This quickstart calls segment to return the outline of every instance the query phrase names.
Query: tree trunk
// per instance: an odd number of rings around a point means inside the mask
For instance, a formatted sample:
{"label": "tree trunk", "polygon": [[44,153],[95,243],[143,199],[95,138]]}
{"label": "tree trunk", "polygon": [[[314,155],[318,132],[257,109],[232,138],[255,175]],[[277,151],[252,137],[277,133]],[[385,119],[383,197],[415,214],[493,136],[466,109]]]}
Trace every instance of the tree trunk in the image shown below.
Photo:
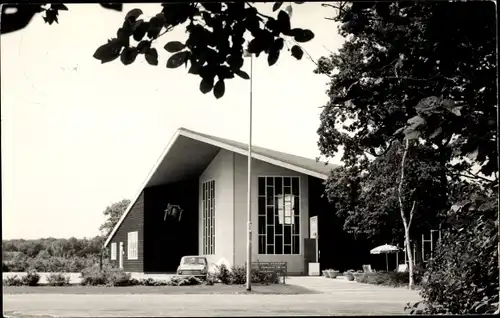
{"label": "tree trunk", "polygon": [[404,179],[404,166],[409,147],[409,141],[407,138],[403,155],[401,162],[401,178],[399,183],[398,192],[398,196],[401,216],[405,232],[405,239],[406,251],[409,263],[408,269],[409,275],[409,289],[412,289],[414,284],[414,269],[413,267],[414,263],[411,245],[410,244],[410,229],[416,205],[416,201],[413,201],[412,207],[410,211],[410,215],[408,220],[405,213],[402,196],[402,190]]}

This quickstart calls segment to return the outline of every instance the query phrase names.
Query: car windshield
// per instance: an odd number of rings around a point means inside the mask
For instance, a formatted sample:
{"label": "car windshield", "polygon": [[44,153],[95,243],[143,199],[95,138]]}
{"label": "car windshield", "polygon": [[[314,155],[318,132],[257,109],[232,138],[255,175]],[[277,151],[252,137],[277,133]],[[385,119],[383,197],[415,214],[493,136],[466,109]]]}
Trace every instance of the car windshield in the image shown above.
{"label": "car windshield", "polygon": [[184,257],[182,262],[183,264],[194,265],[205,265],[205,260],[204,258],[196,257],[186,257],[185,259]]}

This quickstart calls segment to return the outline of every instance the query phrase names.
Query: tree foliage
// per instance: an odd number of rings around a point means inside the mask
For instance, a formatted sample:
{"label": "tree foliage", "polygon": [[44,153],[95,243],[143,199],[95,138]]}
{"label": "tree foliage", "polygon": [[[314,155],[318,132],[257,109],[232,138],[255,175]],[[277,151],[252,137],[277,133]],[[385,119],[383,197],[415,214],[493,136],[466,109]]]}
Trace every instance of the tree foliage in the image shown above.
{"label": "tree foliage", "polygon": [[[189,67],[188,73],[200,77],[200,91],[205,94],[212,91],[216,98],[221,98],[225,92],[225,81],[237,76],[247,80],[250,76],[242,69],[245,50],[257,56],[265,52],[269,66],[276,64],[285,46],[292,56],[300,60],[304,54],[301,44],[314,39],[314,33],[307,29],[292,27],[291,19],[293,8],[291,3],[282,9],[284,3],[276,2],[273,6],[274,16],[266,15],[258,11],[251,2],[168,2],[162,4],[158,13],[150,18],[145,17],[142,10],[138,8],[131,10],[125,15],[123,23],[114,36],[96,50],[93,56],[104,64],[118,59],[126,66],[135,62],[139,55],[143,55],[148,64],[157,67],[159,51],[156,45],[160,37],[176,28],[184,27],[188,36],[185,41],[171,40],[164,44],[163,49],[171,54],[166,64],[167,68]],[[6,19],[9,26],[2,31],[12,32],[25,26],[36,13],[45,12],[44,20],[48,23],[58,22],[58,10],[68,10],[64,4],[53,4],[45,8],[41,5],[17,6],[19,16],[30,17],[26,24],[21,24],[11,16]],[[304,2],[293,2],[298,5]]]}
{"label": "tree foliage", "polygon": [[452,3],[436,2],[355,2],[350,5],[344,5],[334,20],[340,22],[339,32],[348,39],[339,52],[319,61],[316,72],[331,75],[328,93],[330,98],[321,115],[319,147],[324,155],[333,156],[343,147],[343,160],[347,166],[354,166],[366,152],[377,157],[389,150],[392,142],[407,137],[416,138],[439,151],[441,163],[460,173],[474,177],[464,158],[468,156],[479,165],[481,174],[490,176],[497,170],[495,137],[496,127],[496,61],[495,8],[492,2],[456,2]]}
{"label": "tree foliage", "polygon": [[[386,242],[396,244],[402,241],[404,234],[402,222],[400,215],[398,199],[398,188],[400,176],[400,167],[404,147],[397,140],[384,156],[378,157],[372,161],[364,160],[361,166],[337,169],[333,171],[326,184],[327,197],[335,206],[337,215],[344,220],[344,228],[355,236],[371,240],[375,242]],[[437,155],[432,148],[421,145],[410,148],[405,165],[405,177],[403,181],[403,193],[404,209],[411,210],[412,202],[416,202],[416,211],[413,221],[412,233],[420,233],[436,226],[442,218],[435,210],[439,211],[439,203],[446,202],[447,198],[442,197],[441,185],[439,177],[441,167],[436,159]]]}
{"label": "tree foliage", "polygon": [[107,218],[105,222],[101,225],[99,229],[103,234],[106,238],[111,232],[129,205],[131,201],[127,199],[122,199],[121,201],[114,203],[106,208],[103,213],[106,218]]}
{"label": "tree foliage", "polygon": [[422,286],[421,294],[425,300],[410,307],[410,311],[414,313],[435,314],[491,314],[498,308],[499,284],[498,255],[498,233],[497,204],[498,196],[494,193],[481,191],[473,193],[470,198],[456,203],[452,208],[444,225],[444,233],[433,258],[431,260],[427,270],[425,282]]}

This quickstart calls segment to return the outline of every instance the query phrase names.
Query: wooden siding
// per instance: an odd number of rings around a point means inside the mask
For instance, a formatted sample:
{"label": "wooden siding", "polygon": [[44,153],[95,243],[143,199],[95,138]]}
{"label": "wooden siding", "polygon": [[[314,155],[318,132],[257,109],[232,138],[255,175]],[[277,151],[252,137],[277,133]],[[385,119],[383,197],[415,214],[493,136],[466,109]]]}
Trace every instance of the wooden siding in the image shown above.
{"label": "wooden siding", "polygon": [[[171,184],[152,187],[145,189],[145,202],[144,206],[145,224],[145,243],[144,272],[149,273],[168,273],[175,272],[181,257],[187,255],[198,255],[198,179],[183,181]],[[171,218],[164,219],[164,214],[167,204],[179,205],[183,210],[182,216],[180,222],[176,221]]]}
{"label": "wooden siding", "polygon": [[[112,242],[117,244],[117,259],[112,261],[114,264],[119,265],[119,243],[123,242],[124,253],[123,260],[123,267],[126,272],[143,272],[144,266],[143,267],[144,253],[144,193],[143,191],[133,206],[130,212],[126,217],[112,238],[108,246],[109,250]],[[129,260],[127,257],[127,248],[128,232],[138,231],[138,260]]]}

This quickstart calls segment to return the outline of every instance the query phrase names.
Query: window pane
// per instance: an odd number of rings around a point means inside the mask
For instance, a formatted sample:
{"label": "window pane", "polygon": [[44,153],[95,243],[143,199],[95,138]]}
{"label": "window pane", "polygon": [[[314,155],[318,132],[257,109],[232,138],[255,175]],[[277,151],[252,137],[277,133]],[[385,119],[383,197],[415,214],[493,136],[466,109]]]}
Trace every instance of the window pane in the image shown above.
{"label": "window pane", "polygon": [[270,244],[274,244],[274,227],[272,226],[268,226],[267,229],[268,233],[267,231],[267,242],[268,246]]}
{"label": "window pane", "polygon": [[279,218],[278,216],[277,216],[275,216],[275,228],[276,234],[282,234],[283,232],[283,228],[281,223],[280,225]]}
{"label": "window pane", "polygon": [[259,235],[259,254],[265,254],[265,236],[261,235]]}
{"label": "window pane", "polygon": [[278,234],[275,238],[276,242],[275,243],[275,254],[283,254],[283,236],[279,235]]}
{"label": "window pane", "polygon": [[266,205],[270,206],[274,206],[274,198],[273,196],[269,196],[269,194],[266,198]]}
{"label": "window pane", "polygon": [[272,245],[268,245],[267,248],[267,254],[274,254],[274,246]]}
{"label": "window pane", "polygon": [[293,227],[294,225],[294,232],[292,233],[296,234],[300,234],[300,218],[298,217],[294,217],[294,222]]}
{"label": "window pane", "polygon": [[289,186],[285,186],[284,189],[284,193],[285,195],[290,194],[291,194],[291,188]]}
{"label": "window pane", "polygon": [[267,177],[267,186],[274,185],[273,179],[275,178],[273,177]]}
{"label": "window pane", "polygon": [[267,223],[268,225],[272,225],[273,224],[274,216],[274,211],[273,207],[268,207],[267,210]]}
{"label": "window pane", "polygon": [[300,236],[296,235],[294,235],[293,238],[293,254],[299,254],[300,252]]}
{"label": "window pane", "polygon": [[284,184],[284,186],[291,186],[291,182],[290,177],[285,177],[283,178]]}
{"label": "window pane", "polygon": [[294,199],[294,204],[293,206],[294,210],[294,214],[295,216],[299,216],[300,214],[300,198],[297,196],[295,196]]}
{"label": "window pane", "polygon": [[291,244],[292,242],[291,235],[284,235],[284,244]]}
{"label": "window pane", "polygon": [[285,214],[284,223],[286,225],[291,225],[292,223],[292,218],[290,216],[286,216]]}
{"label": "window pane", "polygon": [[265,197],[259,197],[258,200],[258,214],[261,215],[265,215],[265,210],[266,212],[265,205]]}
{"label": "window pane", "polygon": [[280,177],[276,177],[275,180],[275,194],[277,195],[282,194],[282,178]]}
{"label": "window pane", "polygon": [[284,253],[282,254],[291,254],[291,245],[285,245],[284,248]]}
{"label": "window pane", "polygon": [[294,195],[298,195],[299,193],[299,178],[297,177],[293,177],[292,180],[292,190]]}
{"label": "window pane", "polygon": [[[291,226],[289,225],[285,225],[284,228],[284,235],[287,236],[291,236]],[[286,243],[286,239],[285,238],[285,243],[287,244],[291,244],[290,243]]]}
{"label": "window pane", "polygon": [[259,216],[258,219],[258,234],[265,234],[265,227],[266,225],[265,216]]}
{"label": "window pane", "polygon": [[271,186],[270,188],[268,185],[267,190],[267,194],[268,198],[269,196],[273,197],[274,195],[274,188]]}
{"label": "window pane", "polygon": [[263,177],[259,177],[258,180],[258,194],[261,195],[265,195],[265,178]]}

